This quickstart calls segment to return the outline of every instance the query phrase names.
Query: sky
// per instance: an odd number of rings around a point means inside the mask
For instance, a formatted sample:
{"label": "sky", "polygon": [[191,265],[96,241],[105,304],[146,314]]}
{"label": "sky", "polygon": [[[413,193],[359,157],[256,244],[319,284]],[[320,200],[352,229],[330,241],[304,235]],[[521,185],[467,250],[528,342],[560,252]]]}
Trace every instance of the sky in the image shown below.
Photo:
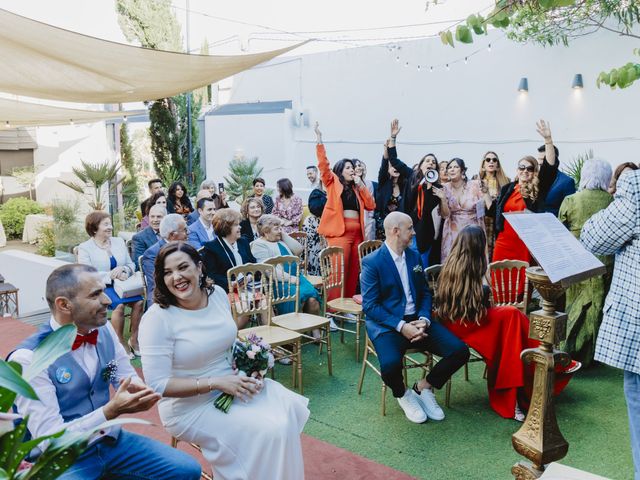
{"label": "sky", "polygon": [[[436,5],[426,0],[403,0],[395,2],[376,0],[327,0],[312,2],[305,0],[237,0],[226,2],[206,0],[172,0],[173,11],[182,25],[186,48],[186,35],[187,1],[190,10],[189,47],[197,53],[205,39],[210,46],[210,54],[238,54],[269,50],[309,38],[318,40],[290,53],[295,55],[375,44],[390,44],[437,34],[472,13],[486,13],[492,9],[493,0],[439,0]],[[105,39],[126,43],[117,21],[114,0],[0,0],[0,8],[59,27]]]}

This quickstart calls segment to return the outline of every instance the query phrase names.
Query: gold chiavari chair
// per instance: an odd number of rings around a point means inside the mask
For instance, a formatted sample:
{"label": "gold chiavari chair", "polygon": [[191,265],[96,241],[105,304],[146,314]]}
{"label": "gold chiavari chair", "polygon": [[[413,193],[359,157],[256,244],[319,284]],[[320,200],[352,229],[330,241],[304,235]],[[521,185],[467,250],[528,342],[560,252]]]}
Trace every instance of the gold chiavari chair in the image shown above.
{"label": "gold chiavari chair", "polygon": [[[337,320],[341,324],[338,328],[341,333],[341,342],[344,343],[344,332],[355,333],[356,339],[356,361],[359,361],[360,343],[360,336],[361,326],[364,324],[362,306],[360,305],[351,298],[344,298],[344,279],[345,275],[344,266],[344,255],[342,247],[327,247],[320,252],[320,267],[324,290],[327,300],[325,303],[327,312],[326,315]],[[346,315],[352,315],[355,320],[355,331],[344,328],[344,322],[353,320]],[[339,296],[331,300],[328,300],[330,292],[335,289],[339,290]]]}
{"label": "gold chiavari chair", "polygon": [[[206,480],[213,480],[213,475],[208,473],[203,470],[200,477]],[[177,439],[178,438],[172,436],[171,439],[171,447],[173,448],[177,448],[179,442],[181,441]],[[202,453],[201,447],[198,445],[194,443],[189,443],[189,445],[201,453]]]}
{"label": "gold chiavari chair", "polygon": [[[516,260],[503,260],[490,263],[489,269],[491,282],[491,292],[490,301],[493,306],[513,306],[519,309],[522,313],[526,315],[529,301],[529,282],[524,271],[530,266],[528,262]],[[520,285],[522,282],[524,289],[522,290]]]}
{"label": "gold chiavari chair", "polygon": [[273,265],[248,263],[228,270],[227,276],[230,293],[230,299],[232,314],[236,323],[240,317],[258,315],[262,318],[264,325],[242,329],[238,332],[238,336],[243,339],[252,333],[260,337],[271,346],[275,357],[277,360],[288,358],[293,362],[292,382],[303,394],[302,371],[301,337],[299,333],[272,324],[272,296],[274,269]]}
{"label": "gold chiavari chair", "polygon": [[[275,315],[271,320],[274,325],[299,333],[307,340],[304,344],[316,341],[314,337],[309,334],[316,330],[321,330],[322,336],[318,339],[320,353],[323,344],[327,346],[328,372],[332,376],[332,358],[330,328],[330,323],[327,317],[300,312],[300,293],[299,288],[301,276],[301,269],[299,265],[299,258],[295,256],[280,256],[265,260],[263,263],[274,266],[274,287],[272,291],[272,305],[275,306],[293,302],[294,312]],[[297,272],[292,275],[288,272]],[[298,281],[293,282],[294,278]]]}

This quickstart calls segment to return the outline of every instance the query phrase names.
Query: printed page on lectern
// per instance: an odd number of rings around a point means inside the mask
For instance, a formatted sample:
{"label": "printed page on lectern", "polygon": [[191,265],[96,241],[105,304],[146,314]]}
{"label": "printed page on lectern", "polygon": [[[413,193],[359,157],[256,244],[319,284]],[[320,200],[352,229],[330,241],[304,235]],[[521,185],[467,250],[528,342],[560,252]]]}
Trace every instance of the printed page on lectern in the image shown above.
{"label": "printed page on lectern", "polygon": [[606,273],[606,268],[602,262],[590,252],[586,250],[567,228],[552,213],[504,213],[505,218],[513,228],[553,283],[560,282],[565,287],[596,275],[600,275]]}

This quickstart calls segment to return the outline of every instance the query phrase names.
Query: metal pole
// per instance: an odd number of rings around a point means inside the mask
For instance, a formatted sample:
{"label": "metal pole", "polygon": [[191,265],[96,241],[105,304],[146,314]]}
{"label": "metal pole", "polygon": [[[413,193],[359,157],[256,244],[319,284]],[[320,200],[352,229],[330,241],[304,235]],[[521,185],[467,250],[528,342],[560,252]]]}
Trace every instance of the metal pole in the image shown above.
{"label": "metal pole", "polygon": [[[188,159],[187,171],[188,177],[187,181],[189,186],[192,186],[193,182],[193,163],[192,140],[192,92],[187,92],[187,137]],[[190,54],[190,11],[189,7],[190,1],[186,0],[186,44],[187,54]]]}

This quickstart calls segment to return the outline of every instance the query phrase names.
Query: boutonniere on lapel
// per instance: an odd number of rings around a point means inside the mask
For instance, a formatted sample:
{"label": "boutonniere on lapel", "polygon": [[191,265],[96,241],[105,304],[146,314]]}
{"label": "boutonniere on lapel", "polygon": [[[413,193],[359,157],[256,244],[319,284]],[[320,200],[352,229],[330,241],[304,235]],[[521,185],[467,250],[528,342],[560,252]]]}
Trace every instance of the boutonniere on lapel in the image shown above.
{"label": "boutonniere on lapel", "polygon": [[421,265],[417,265],[413,267],[413,272],[418,274],[423,273],[423,267]]}
{"label": "boutonniere on lapel", "polygon": [[110,382],[114,382],[117,378],[117,373],[118,365],[117,360],[114,359],[107,363],[105,367],[102,372],[102,377],[104,381]]}

